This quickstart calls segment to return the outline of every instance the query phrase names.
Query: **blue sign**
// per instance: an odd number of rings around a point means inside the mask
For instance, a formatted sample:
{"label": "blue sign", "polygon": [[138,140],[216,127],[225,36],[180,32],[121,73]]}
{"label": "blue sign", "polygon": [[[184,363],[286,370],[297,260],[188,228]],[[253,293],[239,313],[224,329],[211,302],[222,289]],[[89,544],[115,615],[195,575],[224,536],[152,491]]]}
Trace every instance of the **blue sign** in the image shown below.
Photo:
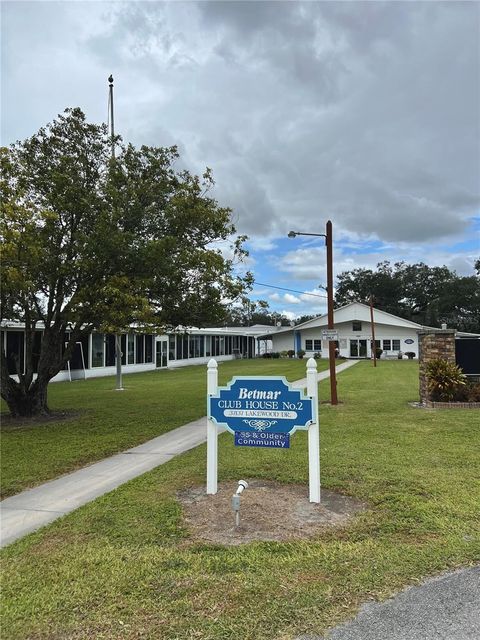
{"label": "blue sign", "polygon": [[414,342],[414,340],[412,339],[405,339],[405,344],[413,344]]}
{"label": "blue sign", "polygon": [[[304,395],[301,389],[292,389],[284,377],[234,377],[230,382],[227,387],[219,388],[217,394],[208,398],[208,417],[220,425],[225,426],[231,433],[246,432],[260,434],[291,434],[297,429],[306,429],[315,421],[316,411],[311,398]],[[258,445],[239,443],[240,438],[236,437],[240,446],[272,446],[285,448],[288,444],[262,444]],[[268,442],[276,441],[264,436],[259,439]],[[245,438],[252,442],[258,439],[252,438]]]}
{"label": "blue sign", "polygon": [[290,448],[290,435],[283,433],[274,433],[250,431],[235,431],[234,442],[236,446],[264,447],[273,448]]}

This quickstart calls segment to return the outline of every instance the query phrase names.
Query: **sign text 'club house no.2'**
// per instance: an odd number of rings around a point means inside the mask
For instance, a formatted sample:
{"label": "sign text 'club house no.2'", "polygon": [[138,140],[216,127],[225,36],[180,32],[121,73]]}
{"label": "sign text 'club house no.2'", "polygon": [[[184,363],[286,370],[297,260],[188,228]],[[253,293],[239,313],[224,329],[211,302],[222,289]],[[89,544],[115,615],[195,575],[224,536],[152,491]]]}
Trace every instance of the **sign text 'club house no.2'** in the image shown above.
{"label": "sign text 'club house no.2'", "polygon": [[207,494],[215,494],[217,490],[218,464],[218,431],[225,429],[234,434],[235,446],[286,449],[290,447],[290,435],[299,429],[308,431],[309,479],[309,501],[320,503],[320,458],[317,367],[314,359],[310,358],[307,363],[307,396],[303,392],[302,388],[294,388],[284,377],[234,377],[226,387],[218,387],[218,372],[217,363],[213,358],[208,362],[207,385],[207,402],[208,406],[207,427]]}

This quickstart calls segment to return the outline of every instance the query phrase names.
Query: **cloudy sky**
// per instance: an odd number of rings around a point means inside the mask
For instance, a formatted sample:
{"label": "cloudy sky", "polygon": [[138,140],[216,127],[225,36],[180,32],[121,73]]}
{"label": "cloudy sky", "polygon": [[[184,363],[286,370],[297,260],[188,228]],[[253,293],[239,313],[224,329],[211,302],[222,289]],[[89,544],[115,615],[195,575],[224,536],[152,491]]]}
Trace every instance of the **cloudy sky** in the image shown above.
{"label": "cloudy sky", "polygon": [[115,116],[117,132],[136,145],[179,146],[183,164],[196,174],[211,166],[216,181],[215,198],[232,208],[238,231],[249,235],[249,266],[258,280],[252,296],[268,300],[271,308],[292,316],[325,311],[325,299],[284,290],[325,294],[325,253],[323,238],[286,238],[289,229],[323,234],[328,218],[333,221],[335,273],[358,267],[372,267],[383,260],[445,264],[460,274],[473,274],[473,260],[480,255],[480,3],[455,1],[447,2],[132,2],[2,2],[2,145],[28,137],[68,106],[81,106],[91,121],[107,121],[107,75],[115,77]]}

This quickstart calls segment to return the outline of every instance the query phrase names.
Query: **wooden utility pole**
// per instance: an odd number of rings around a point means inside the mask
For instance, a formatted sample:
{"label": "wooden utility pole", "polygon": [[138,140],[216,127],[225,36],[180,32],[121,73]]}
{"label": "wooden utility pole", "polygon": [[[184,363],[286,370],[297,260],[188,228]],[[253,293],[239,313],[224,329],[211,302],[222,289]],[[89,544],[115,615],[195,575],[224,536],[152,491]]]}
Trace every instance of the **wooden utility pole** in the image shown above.
{"label": "wooden utility pole", "polygon": [[373,366],[376,367],[376,352],[375,331],[374,319],[373,310],[373,295],[370,295],[370,310],[371,326],[372,334],[373,362]]}
{"label": "wooden utility pole", "polygon": [[[326,225],[326,234],[311,233],[292,231],[288,233],[288,238],[294,238],[299,235],[324,237],[327,251],[327,288],[326,286],[327,295],[328,329],[334,329],[333,283],[333,241],[332,222],[329,220]],[[329,340],[329,366],[331,394],[331,405],[338,405],[336,374],[335,363],[335,346],[334,341]]]}
{"label": "wooden utility pole", "polygon": [[[116,371],[116,390],[123,390],[122,377],[122,363],[121,340],[121,334],[115,334],[115,349]],[[109,112],[111,136],[111,155],[113,161],[115,158],[115,145],[114,122],[113,93],[113,77],[111,74],[108,79],[109,85]]]}
{"label": "wooden utility pole", "polygon": [[[329,220],[326,225],[326,236],[327,268],[327,300],[328,322],[328,329],[334,329],[333,287],[333,241],[332,222]],[[329,363],[330,377],[331,399],[331,405],[338,405],[337,390],[336,372],[335,365],[335,342],[330,340],[329,343]]]}

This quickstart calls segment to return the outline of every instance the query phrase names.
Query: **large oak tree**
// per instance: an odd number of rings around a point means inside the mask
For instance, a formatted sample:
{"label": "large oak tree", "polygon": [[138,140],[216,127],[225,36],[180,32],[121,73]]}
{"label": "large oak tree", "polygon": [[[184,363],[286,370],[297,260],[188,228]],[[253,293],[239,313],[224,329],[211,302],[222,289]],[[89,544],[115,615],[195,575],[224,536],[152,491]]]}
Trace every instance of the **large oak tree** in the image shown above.
{"label": "large oak tree", "polygon": [[[94,329],[113,332],[124,330],[133,323],[152,330],[187,325],[199,326],[218,320],[229,302],[244,294],[252,280],[250,274],[240,277],[234,274],[235,263],[245,255],[242,245],[244,238],[236,237],[229,210],[207,194],[214,183],[209,169],[202,177],[174,169],[178,154],[176,148],[134,147],[116,140],[116,158],[111,158],[111,143],[106,126],[88,123],[80,108],[69,109],[29,139],[1,150],[2,242],[2,269],[1,319],[25,323],[25,364],[17,362],[17,376],[9,375],[3,344],[1,351],[2,395],[14,415],[34,415],[48,412],[47,391],[49,381],[64,367],[80,337]],[[33,350],[35,331],[40,327],[44,330],[35,377]],[[69,339],[65,350],[64,341],[68,331]]]}

